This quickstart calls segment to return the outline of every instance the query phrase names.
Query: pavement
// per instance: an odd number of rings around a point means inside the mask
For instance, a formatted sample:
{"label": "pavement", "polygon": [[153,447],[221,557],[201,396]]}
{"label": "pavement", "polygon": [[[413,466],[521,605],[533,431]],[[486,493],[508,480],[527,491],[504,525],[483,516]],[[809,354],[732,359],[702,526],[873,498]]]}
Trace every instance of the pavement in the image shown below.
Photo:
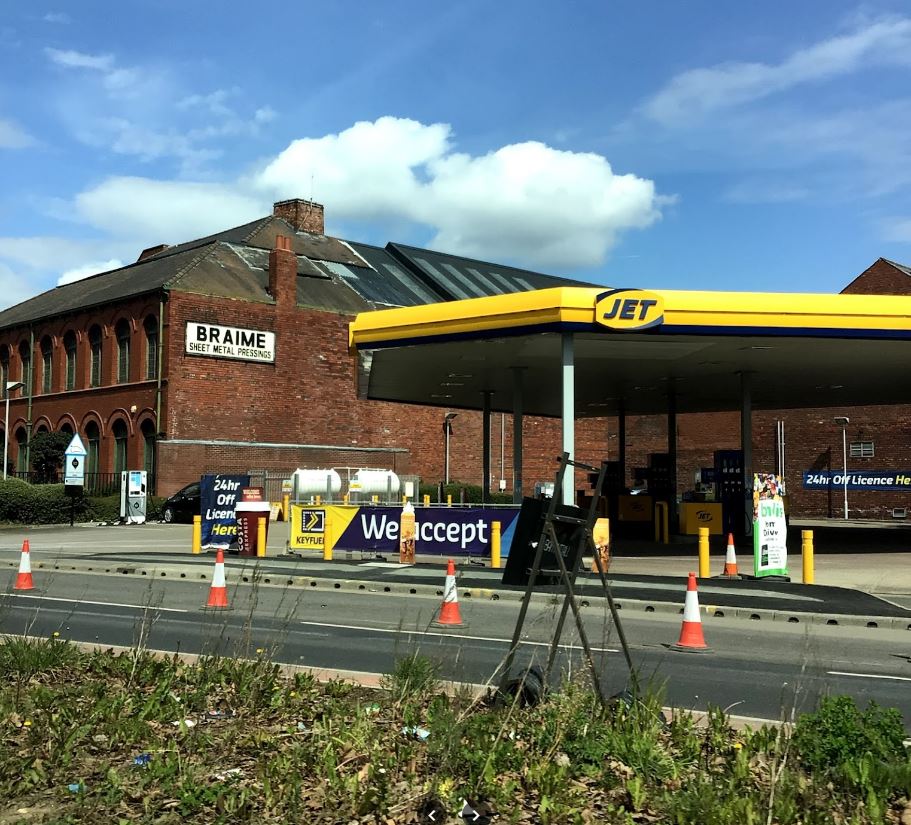
{"label": "pavement", "polygon": [[[766,580],[758,581],[700,580],[700,600],[704,610],[714,616],[755,620],[768,619],[793,623],[858,624],[874,627],[911,629],[911,552],[903,549],[908,532],[894,529],[888,531],[889,542],[881,538],[886,530],[856,530],[838,532],[834,539],[820,530],[816,559],[816,585]],[[211,554],[190,555],[190,526],[149,524],[140,526],[20,528],[0,531],[0,567],[15,570],[23,538],[31,540],[33,570],[56,569],[119,575],[208,580],[212,566]],[[420,556],[415,566],[400,566],[396,560],[339,551],[331,563],[314,554],[304,556],[286,554],[284,525],[272,524],[266,559],[227,558],[228,576],[269,585],[285,585],[410,595],[442,595],[444,558]],[[619,541],[609,570],[612,593],[623,609],[648,612],[680,612],[688,572],[697,568],[695,545]],[[525,588],[501,585],[501,572],[479,565],[477,560],[459,559],[459,593],[464,599],[519,600]],[[600,597],[601,591],[597,578],[585,572],[579,582],[579,595],[584,601]],[[712,571],[720,573],[724,562],[724,547],[717,539],[713,547]],[[791,556],[792,572],[799,572],[800,558]],[[539,598],[554,598],[543,587]],[[750,560],[741,550],[741,566]]]}

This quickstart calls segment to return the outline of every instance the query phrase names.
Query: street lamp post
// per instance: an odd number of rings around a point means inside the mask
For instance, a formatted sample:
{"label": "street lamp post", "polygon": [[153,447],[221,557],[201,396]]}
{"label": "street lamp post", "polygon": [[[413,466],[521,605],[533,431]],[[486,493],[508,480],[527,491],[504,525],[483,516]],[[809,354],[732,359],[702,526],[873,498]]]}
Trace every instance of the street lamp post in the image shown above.
{"label": "street lamp post", "polygon": [[844,506],[844,519],[848,520],[849,517],[848,512],[847,475],[847,447],[846,430],[850,419],[844,416],[834,417],[835,422],[841,425],[843,434],[843,484]]}
{"label": "street lamp post", "polygon": [[445,415],[443,424],[445,448],[444,467],[444,482],[447,486],[450,481],[450,438],[452,431],[452,421],[459,413],[449,412]]}
{"label": "street lamp post", "polygon": [[19,381],[7,381],[5,387],[5,408],[4,431],[4,449],[3,472],[3,479],[7,480],[8,466],[9,420],[9,401],[10,393],[15,390],[24,386],[23,382]]}

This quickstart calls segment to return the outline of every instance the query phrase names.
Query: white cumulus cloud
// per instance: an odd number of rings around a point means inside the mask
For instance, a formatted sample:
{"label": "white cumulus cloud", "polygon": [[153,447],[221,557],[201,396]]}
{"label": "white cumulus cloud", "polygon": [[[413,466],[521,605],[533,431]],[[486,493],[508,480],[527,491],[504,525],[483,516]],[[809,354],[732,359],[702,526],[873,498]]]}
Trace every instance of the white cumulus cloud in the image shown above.
{"label": "white cumulus cloud", "polygon": [[887,18],[864,24],[849,33],[824,40],[798,50],[778,63],[750,62],[729,62],[706,68],[691,69],[676,76],[644,105],[643,111],[649,118],[668,126],[678,125],[696,121],[714,111],[758,100],[803,84],[832,79],[874,65],[911,65],[911,18]]}
{"label": "white cumulus cloud", "polygon": [[72,268],[67,270],[61,274],[57,281],[57,285],[60,286],[84,279],[93,275],[119,268],[124,266],[124,262],[119,259],[113,258],[105,261],[99,261],[89,262]]}
{"label": "white cumulus cloud", "polygon": [[327,205],[329,219],[405,219],[431,228],[434,233],[429,245],[468,256],[522,260],[525,264],[554,268],[572,268],[602,264],[621,231],[649,226],[659,218],[663,202],[652,181],[629,174],[616,174],[602,155],[558,150],[539,142],[515,143],[476,156],[458,152],[453,148],[451,128],[445,124],[426,125],[413,120],[385,117],[373,122],[360,122],[338,134],[295,140],[253,179],[255,188],[279,199],[313,192]]}
{"label": "white cumulus cloud", "polygon": [[45,53],[53,63],[68,68],[81,68],[106,72],[111,70],[114,65],[114,57],[110,54],[93,55],[73,50],[61,50],[53,48],[46,48]]}
{"label": "white cumulus cloud", "polygon": [[134,177],[116,177],[78,195],[75,200],[76,215],[85,222],[114,236],[140,239],[144,247],[160,243],[180,243],[235,226],[262,216],[268,212],[268,201],[244,194],[238,186],[177,181],[163,181]]}

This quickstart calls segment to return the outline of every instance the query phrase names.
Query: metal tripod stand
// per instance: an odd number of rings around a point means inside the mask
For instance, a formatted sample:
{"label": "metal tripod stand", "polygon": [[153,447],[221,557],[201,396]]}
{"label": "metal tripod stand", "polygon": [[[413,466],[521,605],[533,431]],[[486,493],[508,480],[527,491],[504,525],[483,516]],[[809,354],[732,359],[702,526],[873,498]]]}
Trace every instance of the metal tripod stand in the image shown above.
{"label": "metal tripod stand", "polygon": [[[603,705],[608,701],[603,692],[574,590],[575,583],[585,549],[593,554],[601,583],[629,671],[632,687],[636,689],[636,677],[623,627],[609,587],[602,561],[593,540],[593,529],[608,463],[602,462],[600,469],[570,459],[565,451],[560,458],[552,497],[547,508],[516,625],[503,670],[500,689],[505,694],[516,652],[520,643],[525,620],[537,577],[542,573],[541,565],[545,547],[553,548],[559,571],[543,571],[551,575],[558,573],[565,594],[560,615],[551,641],[544,681],[546,687],[554,663],[568,610],[572,610],[580,640],[598,697]],[[557,510],[562,494],[567,468],[598,472],[594,494],[586,517],[561,513]],[[573,534],[577,545],[573,553],[568,546],[566,554],[572,561],[572,570],[567,567],[554,524],[568,524],[580,528]]]}

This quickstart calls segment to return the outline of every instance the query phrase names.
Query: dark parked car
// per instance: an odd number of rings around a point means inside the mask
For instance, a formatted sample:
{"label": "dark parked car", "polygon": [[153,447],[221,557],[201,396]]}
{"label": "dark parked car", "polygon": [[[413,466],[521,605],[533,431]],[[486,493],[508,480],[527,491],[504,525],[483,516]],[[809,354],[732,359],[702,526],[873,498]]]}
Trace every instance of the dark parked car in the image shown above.
{"label": "dark parked car", "polygon": [[162,520],[167,523],[181,522],[186,523],[191,523],[194,515],[200,515],[200,482],[193,482],[175,493],[164,502],[162,509]]}

